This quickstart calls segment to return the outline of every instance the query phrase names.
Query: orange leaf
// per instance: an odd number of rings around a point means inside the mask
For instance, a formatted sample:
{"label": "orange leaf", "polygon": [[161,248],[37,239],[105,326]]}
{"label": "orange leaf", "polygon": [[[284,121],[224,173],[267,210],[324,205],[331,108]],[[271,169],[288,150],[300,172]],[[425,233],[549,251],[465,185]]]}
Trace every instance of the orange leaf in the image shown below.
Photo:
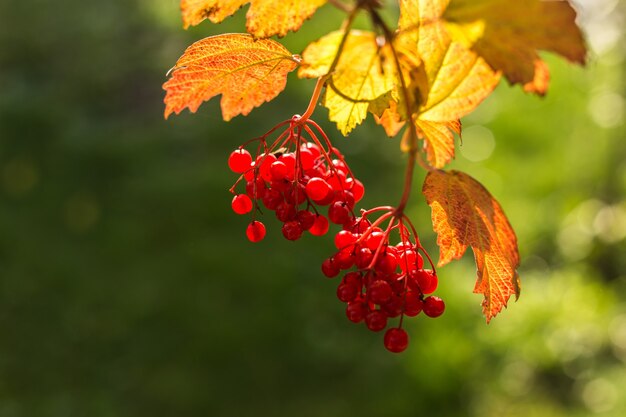
{"label": "orange leaf", "polygon": [[240,114],[247,115],[253,108],[273,99],[285,88],[288,73],[297,67],[299,60],[280,44],[272,40],[255,40],[248,34],[226,34],[206,38],[191,45],[177,62],[171,77],[162,87],[166,90],[165,105],[165,118],[174,112],[178,115],[186,106],[194,113],[202,102],[222,93],[221,105],[223,118],[227,121]]}
{"label": "orange leaf", "polygon": [[[440,0],[400,0],[400,17],[399,24],[400,32],[394,43],[399,53],[404,76],[414,97],[412,120],[419,138],[423,139],[428,162],[432,167],[441,168],[454,158],[454,133],[460,134],[460,118],[473,110],[493,91],[500,79],[500,73],[492,69],[483,58],[452,38],[446,28],[445,24],[440,18],[449,2]],[[406,113],[403,94],[395,94],[401,101],[399,106],[390,106],[377,121],[383,125],[390,136],[395,135],[401,126],[401,121],[408,118],[401,116],[401,109]],[[411,148],[409,143],[403,142],[403,149]]]}
{"label": "orange leaf", "polygon": [[[366,118],[368,111],[382,114],[380,108],[385,106],[384,102],[387,97],[387,104],[391,99],[390,93],[394,86],[395,76],[392,59],[387,48],[380,48],[375,32],[351,30],[346,37],[341,55],[328,82],[323,103],[329,110],[329,118],[336,123],[342,134],[346,135]],[[316,78],[327,74],[334,60],[344,35],[343,31],[335,31],[308,45],[302,54],[302,65],[299,70],[299,77]]]}
{"label": "orange leaf", "polygon": [[461,124],[459,120],[454,120],[446,122],[434,122],[423,120],[416,120],[415,125],[419,137],[425,140],[425,149],[428,161],[432,167],[443,167],[453,159],[455,154],[454,149],[455,149],[454,134],[460,135],[461,131]]}
{"label": "orange leaf", "polygon": [[456,171],[431,171],[427,176],[422,190],[432,210],[432,218],[434,229],[438,236],[438,243],[440,250],[439,266],[461,257],[469,246],[473,248],[477,269],[477,281],[473,292],[484,294],[483,312],[488,322],[505,307],[511,295],[519,296],[520,286],[519,277],[516,270],[519,264],[519,258],[516,236],[500,205],[480,183],[466,174]]}
{"label": "orange leaf", "polygon": [[281,37],[286,35],[288,31],[297,31],[306,19],[310,18],[321,5],[325,4],[327,0],[181,0],[181,10],[185,29],[192,25],[196,25],[208,18],[212,23],[219,23],[234,13],[245,4],[250,3],[251,5],[247,13],[247,31],[257,38],[265,38],[277,35]]}
{"label": "orange leaf", "polygon": [[452,0],[442,17],[448,22],[447,27],[455,39],[460,41],[484,58],[494,69],[501,70],[510,82],[523,84],[525,91],[543,94],[548,90],[549,73],[546,65],[540,58],[537,51],[542,50],[554,52],[573,62],[581,64],[585,62],[586,51],[582,35],[575,22],[576,13],[567,0],[515,0]]}

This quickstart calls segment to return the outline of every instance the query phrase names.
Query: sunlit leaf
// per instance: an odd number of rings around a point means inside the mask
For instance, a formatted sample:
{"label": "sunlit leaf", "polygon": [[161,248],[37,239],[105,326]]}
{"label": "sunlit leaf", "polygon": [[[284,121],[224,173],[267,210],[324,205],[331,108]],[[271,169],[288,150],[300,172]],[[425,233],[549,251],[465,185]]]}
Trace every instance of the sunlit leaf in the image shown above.
{"label": "sunlit leaf", "polygon": [[310,18],[321,5],[325,4],[327,0],[181,0],[181,10],[185,28],[198,24],[207,18],[214,23],[219,23],[234,13],[245,4],[250,3],[250,7],[246,15],[247,21],[246,27],[248,32],[257,38],[265,38],[276,35],[281,37],[286,35],[288,31],[297,31],[306,19]]}
{"label": "sunlit leaf", "polygon": [[432,210],[433,227],[438,236],[440,251],[439,266],[443,265],[454,259],[460,259],[469,245],[473,248],[477,269],[477,281],[473,292],[484,294],[483,312],[488,322],[506,306],[511,295],[519,296],[520,286],[519,277],[516,270],[519,264],[519,258],[516,236],[500,205],[480,183],[466,174],[456,171],[431,171],[426,177],[423,188],[423,192]]}
{"label": "sunlit leaf", "polygon": [[434,122],[420,119],[415,122],[418,137],[423,138],[425,142],[424,148],[427,155],[427,159],[431,166],[436,167],[442,167],[449,163],[454,157],[455,143],[454,138],[455,134],[460,135],[461,131],[461,124],[459,120],[455,120],[446,122]]}
{"label": "sunlit leaf", "polygon": [[255,40],[248,34],[227,34],[206,38],[191,45],[177,62],[172,72],[171,77],[163,86],[166,91],[165,104],[165,115],[166,119],[172,112],[177,114],[187,107],[192,112],[196,111],[201,103],[221,93],[221,107],[224,120],[228,120],[240,114],[247,115],[253,108],[273,99],[285,88],[288,73],[297,67],[297,59],[278,42],[271,40]]}
{"label": "sunlit leaf", "polygon": [[[475,52],[468,49],[460,43],[453,40],[440,17],[447,5],[447,1],[425,0],[400,0],[399,34],[393,43],[398,52],[410,96],[413,125],[418,137],[424,139],[424,147],[427,157],[428,163],[437,168],[441,168],[454,158],[454,134],[460,134],[460,126],[459,119],[473,110],[491,93],[500,80],[500,73],[494,70]],[[406,98],[398,93],[399,105],[390,107],[378,120],[384,127],[388,134],[395,135],[401,126],[401,121],[409,119],[401,113],[407,111]],[[408,149],[412,146],[406,142],[410,136],[404,135],[403,149]]]}
{"label": "sunlit leaf", "polygon": [[[372,109],[380,113],[384,104],[382,100],[393,90],[395,79],[391,59],[388,55],[388,48],[380,46],[375,33],[353,30],[349,34],[345,41],[342,54],[328,82],[324,104],[329,110],[331,120],[337,123],[339,129],[345,136],[366,118],[371,103],[377,101],[372,105]],[[326,75],[330,69],[343,38],[343,32],[333,32],[308,46],[302,54],[302,65],[299,70],[299,77],[314,78]]]}
{"label": "sunlit leaf", "polygon": [[454,38],[482,57],[496,70],[501,70],[510,82],[523,84],[525,91],[543,94],[548,90],[549,72],[546,65],[538,55],[538,50],[544,50],[556,53],[573,62],[581,64],[585,62],[586,51],[582,35],[575,22],[576,12],[567,0],[515,0],[452,0],[443,15],[448,29]]}

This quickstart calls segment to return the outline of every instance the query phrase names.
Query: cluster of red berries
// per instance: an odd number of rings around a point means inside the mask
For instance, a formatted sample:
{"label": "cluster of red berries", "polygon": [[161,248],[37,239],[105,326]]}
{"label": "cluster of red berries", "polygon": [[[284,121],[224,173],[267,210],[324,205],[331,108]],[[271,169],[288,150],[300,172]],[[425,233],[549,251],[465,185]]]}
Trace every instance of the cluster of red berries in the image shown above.
{"label": "cluster of red berries", "polygon": [[[436,291],[438,279],[433,269],[424,269],[424,260],[419,251],[425,251],[419,245],[409,241],[405,230],[400,234],[404,238],[396,245],[390,245],[388,239],[391,228],[386,232],[364,218],[357,218],[351,225],[347,225],[335,235],[335,245],[338,251],[322,263],[323,274],[330,278],[337,276],[342,271],[346,271],[337,288],[337,298],[347,304],[346,313],[349,320],[355,323],[364,322],[368,329],[375,332],[385,329],[389,318],[400,317],[400,324],[387,330],[384,339],[384,345],[390,352],[402,352],[408,347],[408,335],[402,327],[403,316],[414,317],[421,312],[430,317],[437,317],[444,313],[445,305],[441,298],[434,296],[426,296]],[[404,228],[403,224],[398,220],[395,227]]]}
{"label": "cluster of red berries", "polygon": [[[233,172],[240,174],[240,178],[230,190],[234,195],[231,205],[234,212],[241,215],[251,213],[253,219],[247,227],[246,234],[250,241],[257,242],[263,239],[266,233],[265,225],[256,219],[256,215],[263,207],[275,213],[277,219],[282,222],[282,233],[286,239],[294,241],[299,239],[305,231],[317,236],[327,233],[330,222],[343,225],[355,217],[352,214],[355,204],[363,197],[364,189],[363,184],[353,176],[340,152],[334,147],[325,147],[319,142],[308,141],[302,136],[289,131],[289,136],[282,142],[275,142],[282,146],[277,150],[260,146],[255,159],[249,151],[242,147],[233,151],[228,160],[228,165]],[[234,190],[238,184],[245,182],[245,192],[238,193]],[[327,216],[320,213],[317,208],[327,206]]]}
{"label": "cluster of red berries", "polygon": [[[310,120],[302,122],[299,116],[284,122],[262,137],[249,142],[258,141],[256,152],[251,153],[244,144],[232,152],[228,160],[229,168],[240,176],[230,190],[234,195],[231,205],[234,212],[241,215],[251,214],[253,220],[247,225],[246,235],[251,242],[261,241],[266,235],[265,225],[256,218],[265,209],[274,212],[278,220],[282,222],[282,233],[287,240],[298,240],[306,231],[320,237],[328,232],[330,222],[343,226],[334,239],[337,252],[322,263],[322,272],[329,278],[344,274],[337,288],[337,298],[347,304],[346,313],[349,320],[356,323],[363,322],[370,331],[378,332],[388,327],[388,319],[399,317],[399,326],[389,328],[384,337],[384,345],[390,352],[402,352],[408,347],[408,334],[402,327],[403,316],[414,317],[421,312],[430,317],[437,317],[444,313],[445,306],[441,298],[431,295],[437,287],[438,281],[432,262],[420,244],[415,229],[408,218],[391,207],[381,207],[361,212],[361,217],[354,217],[354,206],[364,195],[364,185],[355,178],[342,155],[330,142],[319,126]],[[268,147],[265,138],[280,126],[289,123],[289,127]],[[390,233],[395,230],[400,235],[400,243],[393,245],[389,243]],[[370,222],[367,217],[373,213],[385,211],[375,222]],[[424,260],[420,252],[426,255],[432,269],[424,269]],[[320,141],[312,128],[316,129],[325,141]],[[384,231],[379,225],[388,220],[388,226]],[[327,207],[326,215],[319,212],[322,207]],[[240,183],[241,192],[235,191]]]}

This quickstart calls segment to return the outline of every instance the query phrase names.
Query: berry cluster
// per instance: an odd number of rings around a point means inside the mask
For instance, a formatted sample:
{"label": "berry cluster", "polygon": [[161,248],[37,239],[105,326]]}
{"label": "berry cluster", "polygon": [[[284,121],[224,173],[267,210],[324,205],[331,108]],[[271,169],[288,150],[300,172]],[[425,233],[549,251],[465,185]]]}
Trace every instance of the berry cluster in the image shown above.
{"label": "berry cluster", "polygon": [[[341,270],[345,272],[337,288],[337,298],[347,304],[346,313],[349,320],[355,323],[364,322],[368,329],[375,332],[385,329],[389,318],[401,317],[399,326],[388,329],[384,338],[384,345],[390,352],[402,352],[408,345],[408,335],[402,327],[403,316],[414,317],[421,312],[430,317],[437,317],[444,313],[445,306],[442,298],[430,295],[437,289],[438,279],[431,261],[431,269],[425,269],[421,251],[430,259],[414,233],[414,242],[411,241],[411,234],[405,223],[409,220],[403,216],[398,219],[392,208],[378,208],[388,211],[372,224],[366,217],[369,212],[363,212],[363,216],[354,220],[351,224],[345,224],[343,229],[336,234],[334,239],[337,252],[322,263],[322,273],[330,278],[340,275]],[[398,230],[400,237],[400,242],[394,246],[388,242],[392,230]],[[388,218],[389,224],[386,230],[381,229],[379,225]]]}
{"label": "berry cluster", "polygon": [[[330,278],[344,274],[337,288],[337,298],[347,304],[346,313],[349,320],[356,323],[363,322],[370,331],[379,332],[386,328],[389,319],[399,317],[398,325],[387,330],[384,337],[384,345],[390,352],[402,352],[407,348],[409,340],[407,332],[402,328],[404,316],[413,317],[423,312],[430,317],[437,317],[444,313],[445,306],[441,298],[431,295],[437,288],[438,280],[433,263],[420,243],[415,229],[407,217],[393,207],[380,207],[366,211],[362,210],[359,218],[354,215],[354,206],[364,195],[364,185],[355,178],[341,153],[333,147],[323,130],[314,121],[296,116],[278,125],[263,136],[245,143],[233,151],[228,160],[229,169],[240,176],[230,190],[233,195],[231,206],[234,212],[241,215],[250,214],[252,218],[245,233],[250,241],[258,242],[266,236],[265,224],[256,218],[265,209],[273,212],[282,225],[282,235],[289,240],[296,241],[306,232],[319,236],[327,234],[330,222],[343,227],[334,237],[337,252],[322,263],[323,274]],[[266,139],[282,126],[288,126],[270,145]],[[399,236],[399,244],[390,244],[390,238],[393,231]],[[430,269],[424,268],[423,253],[430,263]],[[374,222],[367,219],[375,213],[382,213]],[[326,209],[325,214],[320,213],[322,206]],[[386,229],[380,228],[387,221]]]}
{"label": "berry cluster", "polygon": [[[250,241],[257,242],[263,239],[266,233],[265,225],[256,219],[257,214],[262,212],[262,207],[275,213],[277,219],[282,222],[282,235],[289,240],[298,240],[306,230],[317,237],[327,233],[330,222],[342,225],[354,219],[353,211],[355,203],[363,197],[364,191],[363,184],[353,176],[341,153],[331,145],[323,131],[313,122],[307,119],[306,124],[299,123],[298,115],[289,121],[289,126],[269,147],[265,139],[272,131],[260,138],[256,139],[258,143],[255,157],[243,145],[232,152],[228,160],[229,169],[241,176],[230,191],[234,194],[231,205],[234,212],[241,215],[252,213],[252,220],[247,227],[246,234]],[[238,193],[235,190],[239,184],[245,184],[245,191]],[[325,140],[323,144],[312,129],[317,129]],[[320,213],[319,208],[327,206],[327,216]]]}

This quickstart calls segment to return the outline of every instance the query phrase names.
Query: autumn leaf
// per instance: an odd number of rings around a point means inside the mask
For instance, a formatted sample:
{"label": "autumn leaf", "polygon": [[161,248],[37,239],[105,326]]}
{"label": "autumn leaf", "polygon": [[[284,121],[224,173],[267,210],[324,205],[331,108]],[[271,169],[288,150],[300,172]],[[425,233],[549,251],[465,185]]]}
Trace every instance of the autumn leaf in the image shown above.
{"label": "autumn leaf", "polygon": [[[418,137],[424,140],[424,147],[429,165],[441,169],[454,158],[454,134],[460,134],[460,118],[473,110],[493,91],[500,79],[500,73],[492,69],[484,59],[452,38],[440,18],[447,5],[447,1],[425,0],[400,0],[399,35],[394,42],[402,67],[403,75],[408,82],[408,88],[414,102],[412,106],[412,123]],[[407,109],[402,94],[398,93],[401,102],[399,106],[392,105],[378,120],[390,136],[395,135],[401,125],[400,121],[408,119],[401,115],[401,109]],[[405,134],[402,147],[406,150],[410,148]]]}
{"label": "autumn leaf", "polygon": [[245,4],[250,3],[250,7],[246,15],[247,21],[246,27],[248,32],[257,38],[265,38],[277,35],[281,37],[286,35],[288,31],[297,31],[306,19],[310,18],[321,5],[325,4],[327,0],[181,0],[180,6],[185,28],[200,23],[207,18],[214,23],[220,23],[227,17],[232,15]]}
{"label": "autumn leaf", "polygon": [[[365,31],[351,30],[344,43],[342,52],[329,80],[323,103],[329,110],[330,120],[336,122],[341,134],[346,135],[366,118],[368,110],[381,113],[385,105],[384,98],[388,97],[394,85],[395,77],[387,49],[380,47],[375,33]],[[316,78],[326,75],[330,70],[344,35],[342,31],[335,31],[308,45],[302,55],[302,64],[297,75],[304,78]]]}
{"label": "autumn leaf", "polygon": [[510,83],[521,83],[526,91],[541,94],[547,92],[549,77],[549,70],[538,54],[538,50],[550,51],[559,54],[572,62],[581,64],[585,62],[586,51],[582,35],[575,22],[576,12],[567,0],[515,0],[452,0],[442,17],[447,22],[446,27],[455,40],[459,41],[486,60],[492,68],[502,71]]}
{"label": "autumn leaf", "polygon": [[519,258],[516,236],[500,205],[480,183],[466,174],[456,171],[431,171],[427,176],[422,190],[432,211],[432,218],[434,229],[438,236],[437,242],[440,248],[439,266],[445,265],[452,260],[461,258],[469,245],[473,248],[477,269],[477,281],[473,292],[484,294],[483,312],[488,322],[505,307],[511,295],[519,296],[520,286],[519,277],[516,270],[519,264]]}
{"label": "autumn leaf", "polygon": [[248,34],[226,34],[206,38],[191,45],[176,63],[170,78],[162,87],[166,90],[165,105],[165,119],[172,113],[179,114],[186,106],[192,112],[196,111],[201,103],[221,93],[221,107],[224,120],[228,121],[239,114],[246,115],[254,108],[276,97],[285,87],[288,73],[296,68],[299,60],[280,44],[272,40],[255,40]]}

